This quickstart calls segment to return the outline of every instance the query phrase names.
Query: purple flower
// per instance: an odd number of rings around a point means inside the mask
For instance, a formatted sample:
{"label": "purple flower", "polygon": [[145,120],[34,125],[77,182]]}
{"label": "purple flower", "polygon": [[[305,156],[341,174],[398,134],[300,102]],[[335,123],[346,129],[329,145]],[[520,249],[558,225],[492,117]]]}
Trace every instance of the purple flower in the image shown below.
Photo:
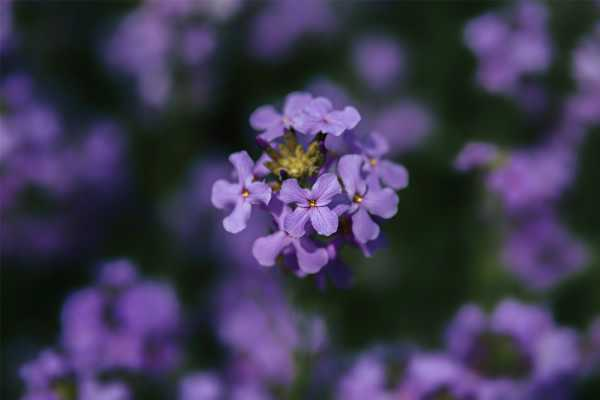
{"label": "purple flower", "polygon": [[394,191],[388,188],[382,189],[378,187],[369,186],[365,180],[361,177],[361,172],[364,160],[360,155],[345,155],[340,160],[338,164],[338,172],[343,182],[346,193],[352,204],[348,212],[352,215],[352,228],[354,236],[359,243],[365,243],[377,239],[380,233],[380,228],[372,219],[370,215],[373,215],[387,219],[391,218],[397,213],[398,197]]}
{"label": "purple flower", "polygon": [[462,308],[448,328],[446,340],[450,355],[462,362],[479,379],[478,390],[483,398],[526,398],[531,393],[559,384],[563,386],[577,373],[580,363],[580,354],[577,344],[578,340],[573,331],[556,326],[549,313],[540,308],[523,304],[509,299],[499,304],[491,316],[486,316],[478,306],[467,305]]}
{"label": "purple flower", "polygon": [[381,135],[377,133],[370,133],[359,145],[363,153],[365,160],[363,168],[367,173],[370,186],[374,189],[379,188],[381,181],[384,185],[396,190],[407,188],[409,179],[408,172],[404,166],[395,163],[381,158],[389,152],[389,146],[387,140]]}
{"label": "purple flower", "polygon": [[381,400],[392,399],[393,395],[386,387],[386,370],[385,365],[372,354],[368,354],[361,357],[347,374],[343,376],[338,385],[335,398],[341,400],[352,400],[375,399]]}
{"label": "purple flower", "polygon": [[211,373],[195,373],[183,377],[179,384],[179,400],[218,400],[223,398],[224,390],[222,382],[218,377]]}
{"label": "purple flower", "polygon": [[488,166],[498,158],[498,150],[496,146],[492,144],[481,142],[468,142],[463,148],[455,160],[454,165],[456,169],[463,172],[471,170],[475,168]]}
{"label": "purple flower", "polygon": [[306,273],[310,274],[319,272],[329,261],[328,253],[325,248],[318,248],[310,239],[305,236],[301,238],[294,237],[287,233],[284,228],[284,221],[292,212],[289,207],[283,206],[280,215],[275,217],[278,225],[278,231],[268,236],[262,237],[256,240],[252,249],[252,253],[260,265],[269,267],[275,265],[278,256],[286,251],[294,251],[296,255],[298,264],[301,270]]}
{"label": "purple flower", "polygon": [[543,205],[556,200],[572,181],[575,168],[572,155],[563,149],[552,147],[544,147],[529,151],[516,151],[510,154],[506,160],[489,174],[486,179],[488,190],[499,195],[507,210],[511,211]]}
{"label": "purple flower", "polygon": [[588,257],[584,246],[569,234],[552,213],[541,213],[541,215],[531,217],[512,232],[504,245],[503,254],[503,259],[508,268],[520,279],[532,288],[539,289],[546,289],[555,285],[570,275],[579,271],[584,267]]}
{"label": "purple flower", "polygon": [[74,293],[65,302],[62,313],[62,344],[75,370],[86,373],[114,368],[155,371],[167,370],[177,364],[179,357],[179,351],[176,339],[180,324],[180,307],[174,291],[168,284],[136,279],[136,273],[131,264],[123,260],[119,260],[113,263],[107,263],[100,276],[99,285],[85,288]]}
{"label": "purple flower", "polygon": [[458,400],[470,400],[476,398],[476,380],[474,376],[459,363],[443,354],[418,354],[412,357],[408,364],[404,381],[400,391],[400,398],[421,399],[439,399],[448,398]]}
{"label": "purple flower", "polygon": [[369,130],[380,133],[388,140],[391,152],[395,154],[410,151],[421,145],[426,138],[432,131],[434,123],[431,113],[425,106],[414,101],[406,100],[384,108],[373,116],[368,119]]}
{"label": "purple flower", "polygon": [[261,204],[268,205],[271,199],[271,189],[265,182],[255,182],[254,177],[253,170],[255,166],[247,152],[243,151],[230,155],[229,160],[234,165],[237,175],[238,183],[231,183],[224,180],[219,180],[214,184],[212,194],[212,202],[215,207],[219,209],[223,209],[234,204],[234,208],[231,214],[223,220],[223,225],[226,231],[233,233],[238,233],[244,230],[251,215],[253,205]]}
{"label": "purple flower", "polygon": [[295,119],[294,124],[297,128],[299,132],[311,135],[314,135],[320,132],[336,136],[340,136],[347,130],[353,129],[360,122],[361,118],[357,110],[353,107],[347,106],[341,111],[334,110],[332,104],[328,99],[321,97],[317,97],[309,102]]}
{"label": "purple flower", "polygon": [[541,72],[549,66],[552,53],[552,47],[547,26],[547,10],[545,6],[533,1],[521,1],[505,15],[497,13],[487,13],[472,20],[466,25],[464,34],[466,44],[477,56],[479,60],[478,81],[485,89],[491,92],[513,95],[520,93],[521,78],[527,74]]}
{"label": "purple flower", "polygon": [[354,44],[353,53],[353,60],[355,69],[362,80],[373,90],[382,90],[393,86],[394,82],[398,79],[404,67],[404,55],[402,49],[399,44],[392,39],[384,36],[371,35],[363,37]]}
{"label": "purple flower", "polygon": [[51,350],[44,350],[36,359],[25,364],[20,370],[20,375],[25,383],[26,394],[20,398],[27,400],[65,400],[65,393],[78,393],[78,398],[89,400],[127,400],[131,398],[128,388],[122,383],[113,381],[100,383],[93,374],[78,374],[73,368],[68,358]]}
{"label": "purple flower", "polygon": [[254,111],[250,117],[250,124],[255,129],[263,132],[258,136],[267,141],[271,141],[283,136],[286,130],[292,128],[296,129],[294,122],[297,117],[312,100],[312,96],[309,93],[295,92],[287,95],[284,107],[283,114],[279,114],[273,106],[263,106]]}
{"label": "purple flower", "polygon": [[341,193],[341,188],[336,175],[327,173],[320,176],[313,186],[311,190],[301,188],[296,179],[289,179],[284,181],[278,198],[285,204],[292,204],[296,205],[295,210],[284,218],[284,230],[292,236],[298,238],[302,237],[306,234],[305,226],[309,219],[314,229],[321,235],[330,236],[338,230],[339,218],[337,213],[329,207],[332,203],[335,196]]}

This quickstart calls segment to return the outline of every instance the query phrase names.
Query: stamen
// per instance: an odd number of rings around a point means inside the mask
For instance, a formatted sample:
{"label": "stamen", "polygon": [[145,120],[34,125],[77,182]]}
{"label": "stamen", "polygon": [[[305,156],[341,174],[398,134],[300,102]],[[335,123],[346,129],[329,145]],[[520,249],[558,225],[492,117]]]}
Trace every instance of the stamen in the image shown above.
{"label": "stamen", "polygon": [[353,197],[353,201],[358,204],[360,204],[363,202],[364,198],[361,196],[357,194]]}
{"label": "stamen", "polygon": [[371,160],[369,161],[371,166],[374,167],[376,167],[378,163],[378,160],[374,158],[373,159],[369,159]]}
{"label": "stamen", "polygon": [[315,200],[309,200],[309,207],[313,208],[317,206],[317,201]]}
{"label": "stamen", "polygon": [[243,189],[242,193],[242,197],[244,198],[248,198],[250,194],[250,193],[247,189]]}

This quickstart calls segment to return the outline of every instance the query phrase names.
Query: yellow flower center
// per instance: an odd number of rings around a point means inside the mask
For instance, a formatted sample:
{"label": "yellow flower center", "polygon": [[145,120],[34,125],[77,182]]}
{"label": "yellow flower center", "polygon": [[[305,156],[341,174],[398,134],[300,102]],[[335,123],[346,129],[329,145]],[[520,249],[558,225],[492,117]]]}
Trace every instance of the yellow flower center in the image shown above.
{"label": "yellow flower center", "polygon": [[361,196],[357,194],[353,197],[353,201],[358,204],[360,204],[363,202],[364,198]]}
{"label": "yellow flower center", "polygon": [[317,201],[315,200],[309,200],[309,207],[313,208],[317,206]]}
{"label": "yellow flower center", "polygon": [[370,162],[369,160],[371,166],[374,167],[376,167],[378,163],[378,160],[373,158],[374,159],[370,159]]}
{"label": "yellow flower center", "polygon": [[246,189],[245,188],[242,192],[242,197],[244,198],[248,198],[250,194],[250,192]]}

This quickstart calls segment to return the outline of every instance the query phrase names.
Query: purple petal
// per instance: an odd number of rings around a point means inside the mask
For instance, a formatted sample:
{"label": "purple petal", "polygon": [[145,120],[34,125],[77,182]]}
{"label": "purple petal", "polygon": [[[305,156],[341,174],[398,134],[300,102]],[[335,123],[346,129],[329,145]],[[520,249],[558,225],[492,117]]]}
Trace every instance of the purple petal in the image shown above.
{"label": "purple petal", "polygon": [[380,177],[384,184],[396,190],[405,189],[408,185],[409,181],[409,177],[408,172],[404,166],[392,162],[387,160],[381,160],[377,168],[377,171]]}
{"label": "purple petal", "polygon": [[310,94],[301,92],[293,92],[286,97],[284,108],[284,116],[292,117],[299,113],[312,101],[312,97]]}
{"label": "purple petal", "polygon": [[254,129],[259,130],[266,130],[276,125],[281,124],[282,116],[271,106],[262,106],[257,109],[251,114],[250,119],[250,124]]}
{"label": "purple petal", "polygon": [[337,231],[339,222],[339,218],[337,214],[333,211],[326,207],[314,207],[310,209],[308,213],[310,217],[312,225],[317,232],[321,235],[325,236],[329,236],[333,234]]}
{"label": "purple petal", "polygon": [[253,178],[253,173],[254,163],[246,151],[241,151],[230,155],[229,160],[234,166],[237,173],[238,180],[242,184],[249,181]]}
{"label": "purple petal", "polygon": [[299,240],[295,240],[293,243],[295,248],[299,266],[302,271],[309,274],[317,273],[328,263],[329,259],[327,250],[323,248],[318,248],[311,242],[308,239],[304,238]]}
{"label": "purple petal", "polygon": [[257,239],[253,245],[252,252],[254,256],[260,265],[268,267],[275,265],[277,258],[283,249],[290,244],[289,238],[284,232],[280,231],[271,235]]}
{"label": "purple petal", "polygon": [[226,231],[235,234],[240,232],[244,230],[250,217],[252,208],[250,202],[246,201],[240,197],[232,213],[227,217],[223,221],[223,225]]}
{"label": "purple petal", "polygon": [[328,121],[339,124],[343,126],[347,129],[352,129],[357,126],[361,119],[361,117],[357,110],[353,107],[348,106],[342,111],[334,111],[328,114]]}
{"label": "purple petal", "polygon": [[224,180],[219,180],[214,183],[212,190],[211,201],[215,208],[222,209],[228,206],[237,202],[241,195],[242,189],[241,185],[228,182]]}
{"label": "purple petal", "polygon": [[329,100],[323,97],[317,97],[308,104],[306,106],[304,110],[305,114],[310,117],[317,120],[322,118],[328,113],[332,110],[333,106]]}
{"label": "purple petal", "polygon": [[264,205],[268,205],[271,199],[272,193],[270,186],[263,182],[254,182],[246,186],[246,188],[250,194],[247,199],[251,204],[263,203]]}
{"label": "purple petal", "polygon": [[359,243],[364,244],[373,240],[377,239],[380,233],[380,228],[372,219],[369,215],[367,211],[364,207],[359,207],[358,211],[352,216],[352,228],[354,236]]}
{"label": "purple petal", "polygon": [[366,189],[364,180],[360,176],[362,166],[364,158],[356,154],[349,154],[351,155],[346,155],[341,158],[338,163],[337,169],[349,198],[353,198],[357,192],[363,195]]}
{"label": "purple petal", "polygon": [[284,219],[284,228],[287,233],[294,237],[299,238],[305,235],[305,226],[309,218],[309,214],[308,209],[299,207],[291,213],[287,215]]}
{"label": "purple petal", "polygon": [[338,179],[336,175],[331,173],[326,173],[319,177],[319,178],[314,184],[311,192],[311,196],[313,200],[317,200],[317,206],[323,206],[329,204],[334,196],[341,193],[341,187],[339,183]]}
{"label": "purple petal", "polygon": [[307,198],[308,194],[306,190],[300,187],[296,179],[288,179],[283,182],[281,189],[279,193],[279,198],[283,203],[288,204],[292,203],[297,204],[308,206]]}
{"label": "purple petal", "polygon": [[284,135],[285,132],[283,123],[279,123],[281,124],[277,124],[270,127],[261,134],[258,136],[262,139],[268,142],[270,142]]}
{"label": "purple petal", "polygon": [[387,219],[392,217],[397,213],[398,203],[398,196],[394,191],[388,188],[380,190],[372,190],[368,192],[364,199],[362,204],[370,213]]}
{"label": "purple petal", "polygon": [[326,121],[328,122],[318,124],[313,127],[310,133],[314,134],[320,132],[327,133],[333,136],[340,136],[346,129],[345,125],[337,121]]}
{"label": "purple petal", "polygon": [[365,154],[371,158],[379,158],[389,152],[389,144],[386,138],[382,135],[376,132],[373,132],[364,139],[360,144],[361,149]]}

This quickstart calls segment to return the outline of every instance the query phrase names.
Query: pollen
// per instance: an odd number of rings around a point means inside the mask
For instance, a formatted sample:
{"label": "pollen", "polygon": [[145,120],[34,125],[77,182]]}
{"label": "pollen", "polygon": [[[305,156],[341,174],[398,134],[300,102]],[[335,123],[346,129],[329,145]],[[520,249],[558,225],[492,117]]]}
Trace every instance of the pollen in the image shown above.
{"label": "pollen", "polygon": [[315,200],[309,200],[309,207],[313,208],[317,206],[317,201]]}
{"label": "pollen", "polygon": [[358,203],[356,204],[360,204],[363,202],[364,198],[361,196],[357,194],[353,197],[353,202]]}
{"label": "pollen", "polygon": [[244,189],[241,194],[242,194],[243,199],[244,198],[248,198],[250,194],[250,192],[246,189]]}
{"label": "pollen", "polygon": [[372,167],[376,167],[378,163],[378,160],[374,158],[372,159],[370,159],[369,162]]}

